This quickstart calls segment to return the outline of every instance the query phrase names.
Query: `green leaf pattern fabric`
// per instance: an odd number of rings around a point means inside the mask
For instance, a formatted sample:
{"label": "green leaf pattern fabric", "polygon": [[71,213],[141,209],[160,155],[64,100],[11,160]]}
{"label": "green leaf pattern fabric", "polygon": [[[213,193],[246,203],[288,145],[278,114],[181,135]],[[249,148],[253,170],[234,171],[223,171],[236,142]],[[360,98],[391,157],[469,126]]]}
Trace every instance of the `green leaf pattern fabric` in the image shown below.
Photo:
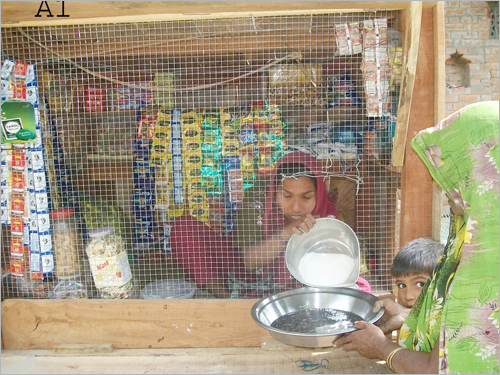
{"label": "green leaf pattern fabric", "polygon": [[465,107],[438,123],[435,127],[421,131],[412,141],[412,147],[426,164],[432,177],[464,213],[463,217],[452,215],[448,240],[442,257],[411,311],[400,332],[400,345],[412,350],[430,352],[435,345],[439,343],[439,373],[499,373],[499,147],[499,102],[480,102]]}

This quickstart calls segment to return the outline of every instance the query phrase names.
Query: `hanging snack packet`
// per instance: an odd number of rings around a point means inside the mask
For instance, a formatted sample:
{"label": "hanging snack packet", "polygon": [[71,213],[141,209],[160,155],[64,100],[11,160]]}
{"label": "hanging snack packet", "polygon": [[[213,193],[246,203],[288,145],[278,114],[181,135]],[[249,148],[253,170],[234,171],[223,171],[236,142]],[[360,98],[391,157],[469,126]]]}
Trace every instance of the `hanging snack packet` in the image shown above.
{"label": "hanging snack packet", "polygon": [[361,53],[363,49],[362,43],[362,39],[359,25],[358,21],[353,23],[348,24],[349,28],[351,47],[351,54],[354,54]]}
{"label": "hanging snack packet", "polygon": [[336,42],[337,46],[340,56],[342,56],[351,54],[351,52],[349,48],[348,33],[348,28],[347,24],[337,24],[336,26],[335,24]]}

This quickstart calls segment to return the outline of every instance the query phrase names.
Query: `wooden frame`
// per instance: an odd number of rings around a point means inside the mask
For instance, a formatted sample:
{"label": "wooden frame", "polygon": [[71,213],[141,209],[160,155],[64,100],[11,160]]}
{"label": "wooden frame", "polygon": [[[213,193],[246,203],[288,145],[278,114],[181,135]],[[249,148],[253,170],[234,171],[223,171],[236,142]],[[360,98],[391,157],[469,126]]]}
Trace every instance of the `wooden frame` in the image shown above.
{"label": "wooden frame", "polygon": [[[271,336],[252,321],[249,312],[255,300],[212,300],[166,301],[118,300],[7,300],[2,302],[2,347],[6,349],[50,349],[63,344],[112,344],[119,348],[238,347],[260,346],[263,340],[269,340]],[[434,125],[444,115],[444,19],[443,2],[422,2],[422,17],[413,95],[411,99],[412,110],[409,117],[402,169],[401,244],[418,237],[432,236],[432,225],[436,218],[432,213],[433,194],[431,178],[423,164],[409,146],[410,139],[420,130]],[[135,7],[126,8],[127,2],[103,2],[102,6],[95,2],[88,8],[89,2],[71,2],[71,6],[75,7],[71,19],[57,18],[47,21],[33,21],[33,12],[26,9],[38,8],[40,2],[2,2],[2,28],[13,27],[88,23],[144,21],[154,20],[239,17],[252,15],[325,13],[385,9],[410,9],[410,2],[349,2],[350,10],[341,9],[345,2],[301,2],[197,2],[196,14],[192,14],[192,5],[184,2],[143,2]],[[99,17],[92,13],[98,9]]]}
{"label": "wooden frame", "polygon": [[[71,1],[66,4],[65,14],[70,14],[69,18],[46,17],[34,18],[40,6],[40,1],[27,1],[20,4],[13,1],[4,1],[2,5],[1,23],[3,27],[43,26],[76,24],[132,22],[137,21],[139,16],[141,21],[187,20],[214,18],[254,17],[274,15],[297,15],[325,13],[345,13],[372,10],[398,10],[410,8],[411,1],[357,1],[348,3],[349,9],[345,8],[346,2],[340,1],[294,1],[290,2],[274,1],[265,2],[255,1],[244,1],[240,2],[228,1],[170,1],[162,2],[150,1],[138,2],[100,1],[92,2],[91,8],[88,1]],[[47,1],[52,10],[60,11],[62,5],[55,1]],[[432,8],[436,5],[437,1],[422,1],[422,5],[425,9]]]}

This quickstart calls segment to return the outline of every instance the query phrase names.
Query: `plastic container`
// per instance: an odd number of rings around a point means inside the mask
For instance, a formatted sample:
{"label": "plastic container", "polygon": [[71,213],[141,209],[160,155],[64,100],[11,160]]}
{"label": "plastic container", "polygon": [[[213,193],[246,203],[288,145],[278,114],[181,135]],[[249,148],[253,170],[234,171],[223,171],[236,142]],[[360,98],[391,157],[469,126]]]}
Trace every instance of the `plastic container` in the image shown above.
{"label": "plastic container", "polygon": [[97,228],[89,233],[90,240],[87,246],[86,251],[88,258],[95,285],[103,298],[110,299],[117,299],[130,298],[133,290],[132,275],[124,242],[122,238],[116,234],[114,227]]}
{"label": "plastic container", "polygon": [[192,284],[186,281],[178,279],[171,280],[158,280],[149,284],[141,290],[141,299],[157,300],[170,299],[187,299],[192,298],[196,291],[196,287]]}
{"label": "plastic container", "polygon": [[70,299],[87,298],[88,294],[86,286],[82,282],[77,281],[79,274],[77,278],[71,279],[61,280],[49,294],[49,299]]}
{"label": "plastic container", "polygon": [[28,280],[27,276],[21,278],[19,277],[14,277],[12,283],[13,291],[15,296],[20,297],[28,298],[45,299],[49,298],[50,292],[53,288],[55,284],[51,281],[33,280]]}
{"label": "plastic container", "polygon": [[69,277],[79,273],[81,266],[80,255],[82,244],[82,240],[77,228],[77,223],[72,209],[51,210],[50,215],[52,223],[52,239],[55,262],[55,274],[58,278],[63,277]]}

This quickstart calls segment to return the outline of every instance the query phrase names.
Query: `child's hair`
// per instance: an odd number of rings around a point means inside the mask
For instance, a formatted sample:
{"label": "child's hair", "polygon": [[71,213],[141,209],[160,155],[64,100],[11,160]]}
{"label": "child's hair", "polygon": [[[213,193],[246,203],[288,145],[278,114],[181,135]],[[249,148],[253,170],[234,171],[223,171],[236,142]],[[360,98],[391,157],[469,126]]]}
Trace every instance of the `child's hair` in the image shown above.
{"label": "child's hair", "polygon": [[430,275],[436,266],[438,261],[442,254],[444,249],[443,245],[429,238],[418,238],[408,243],[399,251],[394,259],[391,269],[391,273],[393,277],[398,277],[423,273],[427,273]]}
{"label": "child's hair", "polygon": [[285,163],[281,164],[277,171],[276,176],[276,184],[278,185],[282,182],[284,178],[293,177],[297,177],[306,176],[310,178],[313,182],[315,187],[317,187],[316,179],[308,168],[304,165],[300,163],[296,162],[291,162],[289,163]]}

